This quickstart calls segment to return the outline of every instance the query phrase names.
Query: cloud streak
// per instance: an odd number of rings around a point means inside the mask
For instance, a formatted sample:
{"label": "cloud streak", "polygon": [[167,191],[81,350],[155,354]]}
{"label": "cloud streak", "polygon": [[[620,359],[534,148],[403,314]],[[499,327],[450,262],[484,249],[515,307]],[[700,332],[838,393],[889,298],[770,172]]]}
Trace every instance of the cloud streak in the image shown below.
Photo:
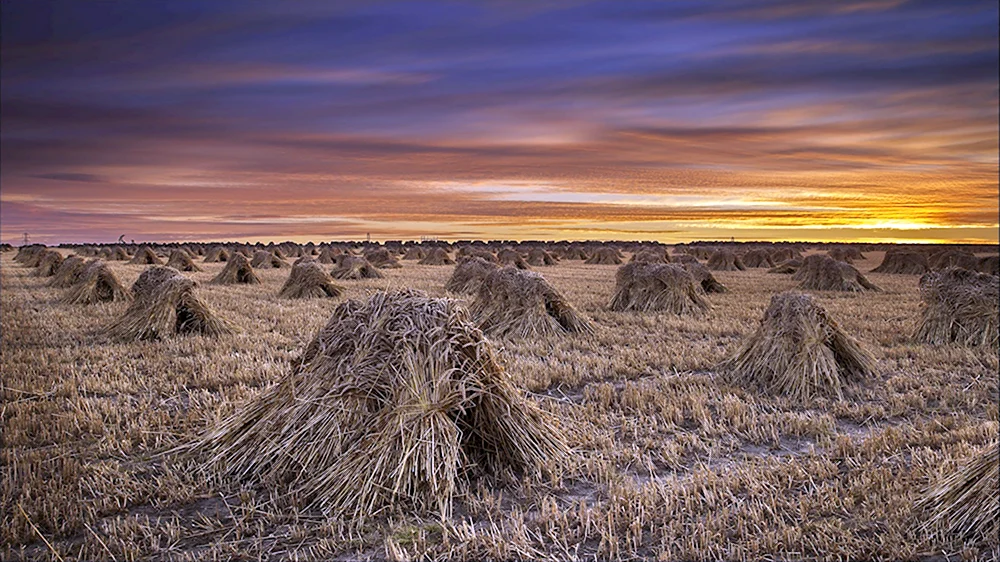
{"label": "cloud streak", "polygon": [[51,242],[110,237],[120,226],[148,239],[252,237],[261,239],[436,236],[556,238],[588,233],[678,241],[701,237],[841,236],[870,239],[873,232],[909,237],[916,226],[943,238],[996,240],[998,148],[997,6],[990,2],[774,2],[733,2],[707,9],[703,3],[581,2],[440,4],[432,2],[176,2],[168,6],[104,3],[87,8],[60,2],[12,2],[4,5],[0,145],[3,221],[0,237],[7,241],[26,229]]}

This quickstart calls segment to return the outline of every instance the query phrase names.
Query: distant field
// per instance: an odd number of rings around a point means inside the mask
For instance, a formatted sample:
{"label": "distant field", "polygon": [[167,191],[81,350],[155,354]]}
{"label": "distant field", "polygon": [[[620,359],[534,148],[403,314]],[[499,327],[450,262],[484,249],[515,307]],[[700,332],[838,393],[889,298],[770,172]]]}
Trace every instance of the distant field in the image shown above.
{"label": "distant field", "polygon": [[[789,275],[769,274],[763,269],[712,272],[730,291],[706,296],[713,308],[702,317],[608,311],[618,267],[565,260],[556,266],[534,267],[596,325],[595,334],[498,342],[511,379],[560,420],[575,452],[561,479],[505,489],[476,489],[462,496],[451,521],[411,517],[393,518],[352,536],[338,523],[309,512],[278,511],[235,484],[200,477],[195,465],[157,454],[186,442],[279,379],[343,298],[290,300],[276,297],[289,269],[259,270],[262,286],[221,286],[206,284],[225,264],[196,262],[205,271],[184,274],[202,283],[196,293],[238,331],[218,338],[184,337],[145,343],[110,342],[98,331],[127,307],[121,303],[88,306],[59,304],[63,289],[53,288],[2,253],[2,494],[2,559],[172,560],[495,559],[812,560],[919,559],[947,553],[966,558],[995,559],[1000,547],[971,548],[931,541],[920,525],[926,515],[913,507],[925,486],[998,437],[998,350],[912,344],[910,339],[920,312],[917,275],[867,273],[882,261],[883,252],[870,252],[856,265],[883,293],[813,293],[836,321],[875,353],[881,371],[874,383],[849,392],[847,399],[800,402],[761,395],[722,383],[712,369],[756,328],[772,294],[797,287]],[[423,266],[404,260],[402,269],[384,269],[385,279],[343,282],[347,298],[361,298],[378,289],[412,287],[440,297],[455,266]],[[122,283],[129,287],[147,266],[108,262]]]}

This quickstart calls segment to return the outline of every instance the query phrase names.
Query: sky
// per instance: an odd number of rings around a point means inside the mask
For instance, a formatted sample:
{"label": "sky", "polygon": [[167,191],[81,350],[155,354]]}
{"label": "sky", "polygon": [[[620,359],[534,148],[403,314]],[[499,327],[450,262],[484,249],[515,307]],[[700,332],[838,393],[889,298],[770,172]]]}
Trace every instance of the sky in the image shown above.
{"label": "sky", "polygon": [[424,2],[257,0],[185,1],[5,0],[0,6],[0,240],[18,245],[27,231],[32,242],[188,241],[311,241],[358,239],[465,239],[766,240],[996,243],[998,239],[998,5],[996,1],[808,0],[629,2],[536,1]]}

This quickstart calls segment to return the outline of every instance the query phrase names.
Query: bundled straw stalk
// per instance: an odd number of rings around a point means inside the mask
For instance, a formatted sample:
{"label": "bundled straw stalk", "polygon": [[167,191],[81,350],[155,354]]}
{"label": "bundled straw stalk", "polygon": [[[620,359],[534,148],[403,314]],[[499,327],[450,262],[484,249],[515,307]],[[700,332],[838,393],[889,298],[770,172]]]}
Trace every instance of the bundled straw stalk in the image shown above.
{"label": "bundled straw stalk", "polygon": [[719,271],[744,271],[746,267],[739,256],[730,250],[720,249],[712,254],[709,258],[707,264],[708,269]]}
{"label": "bundled straw stalk", "polygon": [[406,250],[402,260],[421,260],[426,257],[426,253],[422,247],[418,246],[409,246]]}
{"label": "bundled straw stalk", "polygon": [[[138,265],[162,265],[163,263],[153,250],[146,246],[142,246],[128,262],[129,264]],[[118,259],[116,256],[114,259]]]}
{"label": "bundled straw stalk", "polygon": [[226,262],[226,264],[217,276],[212,279],[209,283],[216,284],[260,284],[261,281],[244,255],[237,252],[233,252]]}
{"label": "bundled straw stalk", "polygon": [[706,266],[696,261],[683,263],[683,266],[695,281],[697,287],[702,291],[706,293],[724,293],[729,290],[718,281]]}
{"label": "bundled straw stalk", "polygon": [[380,269],[392,269],[401,268],[402,266],[392,254],[385,248],[378,249],[365,252],[364,256],[371,264]]}
{"label": "bundled straw stalk", "polygon": [[771,256],[770,252],[764,249],[751,249],[741,256],[742,263],[748,268],[771,268],[776,265]]}
{"label": "bundled straw stalk", "polygon": [[79,256],[70,256],[62,261],[56,270],[52,278],[49,282],[49,287],[63,288],[67,288],[77,283],[86,266],[84,259]]}
{"label": "bundled straw stalk", "polygon": [[168,260],[166,265],[179,271],[192,272],[198,272],[202,271],[201,268],[195,265],[189,253],[181,249],[177,249],[172,252]]}
{"label": "bundled straw stalk", "polygon": [[50,277],[54,275],[64,260],[63,256],[58,252],[54,250],[44,250],[39,256],[37,260],[36,270],[31,274],[38,277]]}
{"label": "bundled straw stalk", "polygon": [[971,459],[960,469],[942,478],[925,492],[918,505],[931,514],[924,527],[941,532],[949,539],[956,539],[960,541],[986,542],[996,546],[1000,529],[1000,446],[994,441]]}
{"label": "bundled straw stalk", "polygon": [[455,262],[444,248],[436,247],[432,247],[418,263],[422,265],[453,265]]}
{"label": "bundled straw stalk", "polygon": [[454,300],[430,298],[420,291],[407,290],[393,293],[378,292],[365,302],[351,301],[340,304],[288,377],[193,444],[190,451],[208,458],[207,466],[238,485],[249,485],[261,491],[281,490],[284,500],[359,525],[389,512],[434,513],[445,519],[451,515],[453,502],[474,480],[511,481],[518,475],[539,477],[554,469],[567,450],[556,423],[512,385],[497,361],[493,348]]}
{"label": "bundled straw stalk", "polygon": [[69,288],[61,300],[65,304],[95,304],[99,302],[111,302],[130,301],[132,297],[130,292],[122,285],[107,264],[100,260],[93,260],[86,265],[77,283]]}
{"label": "bundled straw stalk", "polygon": [[647,250],[649,249],[636,252],[630,259],[630,263],[634,262],[647,263],[670,263],[671,261],[666,250]]}
{"label": "bundled straw stalk", "polygon": [[339,248],[333,248],[328,246],[323,248],[317,259],[317,263],[330,265],[336,263],[337,259],[335,259],[343,253]]}
{"label": "bundled straw stalk", "polygon": [[588,259],[584,260],[586,264],[610,265],[620,265],[622,261],[621,255],[617,249],[610,247],[600,247],[593,252]]}
{"label": "bundled straw stalk", "polygon": [[794,258],[793,259],[785,260],[774,267],[768,270],[768,273],[787,274],[794,274],[802,267],[803,261],[802,259]]}
{"label": "bundled straw stalk", "polygon": [[930,268],[936,271],[956,267],[966,269],[972,271],[977,269],[979,260],[975,255],[969,252],[961,250],[957,250],[945,249],[932,254],[928,260]]}
{"label": "bundled straw stalk", "polygon": [[494,262],[485,260],[479,257],[463,258],[456,267],[452,275],[446,283],[445,290],[454,293],[476,294],[479,290],[482,282],[489,274],[500,267]]}
{"label": "bundled straw stalk", "polygon": [[483,280],[478,293],[470,308],[473,316],[483,331],[493,336],[521,338],[569,333],[589,333],[593,331],[591,323],[571,306],[564,296],[548,283],[540,274],[511,267],[504,267],[488,274]]}
{"label": "bundled straw stalk", "polygon": [[119,246],[115,246],[110,255],[110,259],[114,261],[130,261],[130,256],[127,251],[123,248]]}
{"label": "bundled straw stalk", "polygon": [[826,254],[831,258],[846,263],[850,264],[857,260],[863,260],[865,257],[858,248],[851,246],[839,246],[830,249]]}
{"label": "bundled straw stalk", "polygon": [[881,264],[877,267],[871,270],[871,272],[879,273],[902,274],[921,274],[926,273],[929,269],[928,261],[927,257],[924,253],[915,251],[891,249],[887,251]]}
{"label": "bundled straw stalk", "polygon": [[364,257],[345,254],[337,257],[339,258],[338,265],[331,272],[331,276],[335,279],[376,279],[385,277]]}
{"label": "bundled straw stalk", "polygon": [[341,296],[345,289],[335,283],[330,275],[319,265],[306,257],[305,260],[293,266],[290,274],[278,295],[285,298],[318,298],[329,297],[333,298]]}
{"label": "bundled straw stalk", "polygon": [[[37,256],[47,248],[43,245],[39,244],[31,244],[29,245],[21,246],[13,259],[26,267],[33,267],[37,266]],[[35,261],[31,263],[33,259]]]}
{"label": "bundled straw stalk", "polygon": [[230,333],[232,329],[215,316],[208,306],[194,295],[196,282],[185,277],[179,271],[163,266],[154,266],[143,272],[132,287],[133,301],[122,317],[106,328],[106,333],[113,338],[128,340],[158,339],[178,334],[201,334],[211,336]]}
{"label": "bundled straw stalk", "polygon": [[524,259],[520,253],[511,249],[501,249],[497,254],[497,260],[501,265],[508,266],[512,266],[518,269],[526,270],[531,269],[529,265]]}
{"label": "bundled straw stalk", "polygon": [[807,290],[843,291],[849,292],[880,291],[880,288],[872,283],[850,264],[822,255],[811,255],[804,259],[802,265],[793,275],[793,279],[800,281],[799,288]]}
{"label": "bundled straw stalk", "polygon": [[527,263],[532,266],[550,266],[558,264],[557,259],[544,249],[540,248],[533,248],[528,251],[528,256],[526,260]]}
{"label": "bundled straw stalk", "polygon": [[226,262],[229,258],[229,254],[226,249],[218,246],[216,246],[209,249],[206,253],[202,263],[211,263]]}
{"label": "bundled straw stalk", "polygon": [[679,314],[700,313],[710,308],[708,302],[701,296],[691,275],[681,265],[657,263],[633,262],[620,267],[616,274],[616,288],[609,305],[610,310],[621,311],[631,310],[640,311],[662,310]]}
{"label": "bundled straw stalk", "polygon": [[251,263],[252,268],[260,268],[267,269],[271,268],[276,269],[289,267],[289,264],[280,257],[274,253],[262,250],[259,250],[254,253]]}
{"label": "bundled straw stalk", "polygon": [[986,346],[995,349],[1000,341],[998,337],[998,317],[1000,305],[1000,277],[974,272],[958,268],[952,268],[941,272],[930,272],[920,277],[920,291],[923,302],[923,309],[915,337],[915,341],[938,345],[952,343],[968,346]]}
{"label": "bundled straw stalk", "polygon": [[773,297],[758,328],[721,367],[731,382],[771,394],[788,396],[794,399],[806,399],[821,395],[830,397],[843,398],[843,391],[848,385],[866,380],[876,372],[876,362],[873,356],[853,338],[842,331],[826,312],[810,295],[786,291]]}
{"label": "bundled straw stalk", "polygon": [[977,271],[989,274],[996,276],[1000,276],[1000,256],[993,255],[991,256],[986,256],[979,259],[977,266]]}

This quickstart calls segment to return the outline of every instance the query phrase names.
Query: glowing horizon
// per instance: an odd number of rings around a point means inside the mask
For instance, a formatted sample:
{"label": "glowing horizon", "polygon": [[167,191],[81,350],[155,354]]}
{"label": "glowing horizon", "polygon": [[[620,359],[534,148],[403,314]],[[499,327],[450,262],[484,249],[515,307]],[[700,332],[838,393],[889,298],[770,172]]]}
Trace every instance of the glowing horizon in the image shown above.
{"label": "glowing horizon", "polygon": [[26,230],[38,243],[113,242],[121,235],[139,241],[307,241],[377,239],[560,239],[828,241],[995,244],[1000,240],[998,14],[996,2],[769,2],[728,2],[722,10],[696,3],[591,2],[444,4],[433,2],[342,3],[180,2],[165,6],[96,5],[86,9],[56,2],[14,2],[3,5],[0,241],[17,244]]}

